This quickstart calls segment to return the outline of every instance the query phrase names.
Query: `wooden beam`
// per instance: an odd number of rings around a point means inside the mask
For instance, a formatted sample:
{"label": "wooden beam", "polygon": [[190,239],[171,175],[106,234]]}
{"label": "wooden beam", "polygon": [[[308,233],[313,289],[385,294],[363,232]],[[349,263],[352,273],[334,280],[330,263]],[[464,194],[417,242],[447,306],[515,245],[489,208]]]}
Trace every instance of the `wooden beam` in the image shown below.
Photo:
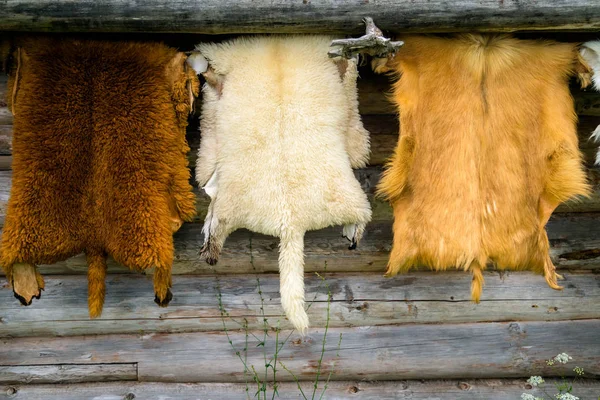
{"label": "wooden beam", "polygon": [[[542,276],[529,273],[485,273],[486,284],[480,305],[470,302],[470,274],[459,272],[436,273],[420,272],[385,279],[381,273],[324,274],[324,282],[314,274],[306,274],[306,294],[311,326],[324,327],[327,322],[327,292],[331,294],[329,327],[350,327],[421,323],[457,323],[507,321],[555,321],[600,318],[600,276],[590,273],[564,273],[563,291],[550,290]],[[153,302],[154,294],[151,279],[137,275],[109,275],[104,310],[101,318],[90,321],[87,304],[87,280],[85,276],[47,276],[44,294],[29,307],[22,307],[7,284],[0,290],[0,315],[2,326],[0,337],[59,336],[135,333],[216,331],[223,330],[223,324],[235,331],[246,319],[249,329],[258,330],[262,327],[258,281],[263,294],[265,314],[271,324],[286,329],[292,328],[283,315],[280,302],[278,273],[263,275],[198,276],[182,275],[174,276],[173,299],[168,308],[160,308]],[[222,317],[219,308],[219,293],[228,316]]]}
{"label": "wooden beam", "polygon": [[[198,256],[202,241],[202,225],[197,223],[185,224],[175,235],[175,256],[173,274],[220,274],[264,272],[278,272],[278,239],[242,230],[235,231],[226,241],[220,260],[215,266],[210,266]],[[326,270],[332,272],[374,272],[383,273],[386,267],[392,240],[392,228],[391,221],[383,222],[374,221],[367,226],[366,234],[356,250],[348,250],[348,243],[341,236],[341,227],[334,227],[321,230],[308,232],[305,237],[305,271],[309,272]],[[587,269],[594,270],[600,268],[600,225],[598,221],[598,214],[556,214],[550,220],[547,227],[551,247],[550,252],[558,269]],[[44,274],[87,274],[87,266],[84,255],[80,255],[51,265],[43,265],[38,268]],[[121,273],[130,271],[109,260],[109,271]]]}
{"label": "wooden beam", "polygon": [[[379,115],[363,115],[362,118],[365,126],[370,133],[371,143],[371,153],[369,163],[370,166],[378,166],[384,164],[388,158],[392,155],[398,141],[399,127],[397,116],[388,114],[381,114]],[[590,134],[600,123],[600,116],[581,116],[578,127],[580,149],[584,154],[586,162],[590,165],[594,164],[595,159],[598,148],[598,143],[589,140]],[[196,162],[198,149],[201,139],[199,131],[191,126],[187,133],[187,137],[188,143],[191,149],[188,155],[189,165],[193,167]],[[0,157],[11,155],[12,129],[10,125],[0,126]],[[10,164],[6,162],[0,165],[0,170],[6,170],[10,169]],[[598,98],[600,103],[600,95]]]}
{"label": "wooden beam", "polygon": [[[155,400],[175,399],[180,400],[214,399],[225,400],[238,400],[246,397],[246,384],[224,383],[184,384],[172,383],[125,382],[114,383],[69,384],[57,385],[16,385],[6,386],[0,389],[0,400],[74,400],[91,399],[124,400],[132,399]],[[517,379],[425,381],[379,382],[351,381],[330,382],[323,398],[331,399],[392,400],[406,399],[419,400],[470,400],[477,399],[496,400],[519,399],[522,393],[527,393],[537,397],[544,397],[542,389],[528,386],[524,379]],[[573,393],[583,399],[594,399],[600,392],[600,381],[591,379],[577,381],[573,388]],[[300,397],[296,383],[285,383],[278,384],[278,391],[282,398],[289,399]],[[313,389],[312,382],[301,382],[304,393],[312,394]],[[547,379],[545,387],[554,388],[558,380]],[[273,388],[270,384],[267,389],[269,397],[273,392]],[[251,384],[248,391],[256,391],[255,384]],[[317,392],[319,397],[323,384]]]}
{"label": "wooden beam", "polygon": [[137,380],[137,365],[130,363],[114,363],[112,364],[79,364],[57,365],[37,365],[15,366],[0,366],[0,384],[22,383],[25,382],[29,384],[60,383],[96,382],[119,381],[126,381]]}
{"label": "wooden beam", "polygon": [[[437,324],[347,328],[330,328],[326,336],[323,328],[312,328],[304,339],[294,332],[278,353],[278,359],[302,381],[314,381],[325,336],[326,340],[321,372],[325,377],[333,370],[332,380],[468,379],[507,378],[541,375],[545,377],[572,376],[575,363],[586,370],[586,377],[593,378],[600,376],[600,319],[562,322],[520,322],[461,324]],[[175,333],[165,334],[99,335],[66,337],[17,338],[0,340],[0,365],[45,365],[94,363],[138,363],[138,380],[150,382],[245,382],[244,365],[234,354],[247,348],[247,366],[255,366],[259,376],[264,376],[265,356],[269,359],[275,354],[276,336],[272,330],[265,342],[262,331],[243,331],[216,332]],[[548,366],[545,361],[560,352],[567,352],[575,362],[565,365]],[[278,381],[292,381],[293,377],[280,368],[277,374]],[[278,336],[282,342],[291,332],[283,330]]]}
{"label": "wooden beam", "polygon": [[250,33],[329,33],[356,34],[363,33],[362,18],[371,15],[380,28],[394,32],[407,31],[430,32],[483,30],[488,31],[545,30],[596,30],[600,28],[600,6],[596,0],[549,0],[525,3],[517,1],[475,0],[452,1],[448,0],[382,0],[375,2],[367,2],[360,0],[308,0],[293,2],[281,0],[228,1],[218,0],[189,1],[179,0],[148,0],[132,2],[120,0],[79,0],[67,3],[57,0],[14,0],[3,3],[1,9],[0,30],[60,32],[118,32],[133,31],[156,32],[189,32],[211,34]]}

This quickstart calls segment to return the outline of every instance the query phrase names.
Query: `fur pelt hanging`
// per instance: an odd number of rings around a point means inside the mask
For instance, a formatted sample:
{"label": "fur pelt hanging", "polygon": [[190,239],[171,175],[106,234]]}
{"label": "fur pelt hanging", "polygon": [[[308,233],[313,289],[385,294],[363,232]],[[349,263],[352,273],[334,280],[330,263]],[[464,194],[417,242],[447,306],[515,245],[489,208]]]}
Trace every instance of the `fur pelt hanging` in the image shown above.
{"label": "fur pelt hanging", "polygon": [[0,249],[0,261],[18,299],[27,306],[44,289],[44,282],[35,265],[54,263],[85,251],[87,257],[89,308],[91,318],[99,316],[103,308],[107,254],[131,269],[141,270],[156,267],[154,276],[155,302],[166,307],[172,296],[170,292],[173,251],[172,233],[195,215],[195,200],[189,180],[190,174],[187,167],[185,129],[193,95],[200,87],[194,72],[186,67],[184,54],[161,44],[43,39],[26,39],[15,48],[8,88],[8,102],[14,117],[13,144],[13,181]]}
{"label": "fur pelt hanging", "polygon": [[[589,80],[582,79],[582,86],[587,86],[591,83],[595,90],[600,91],[600,39],[595,41],[590,41],[585,43],[581,46],[580,53],[583,60],[589,67],[591,71]],[[600,142],[600,125],[592,132],[591,139],[597,142]],[[600,149],[599,149],[596,156],[596,165],[600,165]]]}
{"label": "fur pelt hanging", "polygon": [[305,231],[319,229],[334,225],[345,225],[343,233],[356,246],[371,215],[369,202],[351,169],[365,166],[369,153],[369,139],[358,114],[356,60],[332,61],[327,55],[331,38],[320,36],[276,36],[238,39],[221,44],[201,44],[196,48],[208,61],[207,83],[203,88],[201,127],[202,137],[196,171],[197,180],[212,198],[204,226],[205,242],[201,253],[209,263],[216,263],[227,235],[239,228],[246,228],[259,233],[280,237],[279,256],[281,301],[284,311],[294,327],[304,333],[308,327],[308,318],[304,308],[303,239]]}
{"label": "fur pelt hanging", "polygon": [[394,237],[387,275],[408,271],[413,266],[424,265],[436,270],[455,268],[473,272],[472,299],[478,303],[484,281],[482,273],[488,262],[494,262],[499,269],[530,270],[543,274],[551,288],[559,288],[555,268],[549,256],[549,244],[545,226],[557,204],[579,195],[586,195],[589,191],[578,146],[574,105],[568,86],[568,77],[576,72],[577,46],[546,41],[518,40],[505,35],[462,34],[452,38],[409,36],[401,38],[406,43],[391,60],[373,60],[375,72],[390,71],[399,78],[394,85],[393,99],[399,109],[401,131],[399,143],[379,184],[378,192],[392,203],[394,214]]}

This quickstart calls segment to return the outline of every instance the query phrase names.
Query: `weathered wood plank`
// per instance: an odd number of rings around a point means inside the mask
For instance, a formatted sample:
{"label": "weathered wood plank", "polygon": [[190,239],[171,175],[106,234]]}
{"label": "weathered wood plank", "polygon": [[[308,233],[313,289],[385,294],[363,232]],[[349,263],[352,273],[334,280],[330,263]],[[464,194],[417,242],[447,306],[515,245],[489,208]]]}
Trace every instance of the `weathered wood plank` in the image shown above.
{"label": "weathered wood plank", "polygon": [[[223,383],[185,384],[175,383],[119,382],[107,383],[48,385],[17,385],[5,386],[0,389],[0,400],[126,400],[132,399],[155,400],[195,400],[204,399],[237,400],[245,398],[246,384]],[[495,379],[493,380],[480,380],[373,382],[354,381],[330,382],[323,398],[325,400],[347,400],[351,399],[372,400],[397,400],[401,399],[424,400],[472,400],[476,399],[495,400],[518,399],[523,392],[542,397],[544,393],[538,388],[529,388],[523,379]],[[589,379],[577,382],[574,386],[574,393],[582,399],[595,399],[600,391],[600,381]],[[281,399],[299,399],[299,391],[295,383],[281,383],[277,388]],[[311,394],[313,390],[312,383],[304,381],[301,385],[305,393]],[[546,384],[552,388],[557,381],[548,379]],[[249,385],[251,395],[256,390],[255,386]],[[270,385],[267,393],[273,393]],[[317,392],[321,393],[322,383]]]}
{"label": "weathered wood plank", "polygon": [[[502,274],[491,272],[485,274],[486,284],[480,305],[470,302],[470,275],[462,272],[442,273],[414,273],[387,279],[378,274],[324,274],[325,282],[313,274],[306,275],[306,297],[311,306],[308,311],[313,327],[324,327],[327,322],[327,292],[331,292],[329,327],[369,326],[414,323],[451,323],[513,321],[553,321],[600,318],[600,275],[588,273],[566,273],[562,292],[549,289],[543,277],[529,273]],[[89,320],[87,305],[87,280],[85,276],[52,276],[46,278],[46,288],[41,298],[28,307],[22,307],[5,281],[0,292],[0,337],[55,336],[132,333],[214,331],[223,329],[223,322],[231,329],[239,329],[239,324],[246,320],[250,329],[262,329],[257,277],[252,275],[220,276],[174,276],[174,298],[167,309],[159,308],[153,301],[154,295],[151,279],[137,275],[110,275],[107,280],[107,294],[102,318]],[[273,326],[292,329],[282,313],[279,292],[279,277],[275,274],[266,274],[258,277],[263,295],[265,315]],[[218,298],[220,292],[223,308],[229,313],[229,317],[221,317]]]}
{"label": "weathered wood plank", "polygon": [[469,30],[505,31],[547,29],[554,30],[597,30],[600,26],[600,7],[595,0],[561,0],[526,3],[514,1],[500,2],[489,0],[465,0],[460,2],[444,0],[429,1],[423,0],[401,1],[381,0],[376,3],[360,1],[336,0],[305,1],[299,2],[256,0],[252,1],[240,0],[235,1],[207,0],[200,2],[156,0],[138,1],[134,4],[123,0],[80,0],[66,4],[61,1],[12,0],[3,4],[0,30],[64,32],[99,32],[132,31],[157,32],[190,32],[210,34],[249,33],[311,33],[332,32],[348,34],[362,33],[363,29],[360,22],[364,16],[371,16],[382,29],[393,31],[462,31]]}
{"label": "weathered wood plank", "polygon": [[[358,81],[359,107],[360,112],[363,116],[368,115],[377,115],[396,114],[398,109],[391,103],[388,97],[391,92],[391,79],[385,76],[380,75],[376,75],[366,67],[361,67],[360,72],[361,77]],[[576,111],[579,116],[591,116],[600,117],[600,93],[592,90],[585,91],[572,86],[572,94],[574,98]],[[0,76],[0,125],[10,126],[12,123],[12,116],[7,107],[3,93],[7,91],[6,84],[6,80],[3,81]],[[397,125],[392,129],[386,130],[386,133],[398,134]],[[371,133],[377,132],[370,129]]]}
{"label": "weathered wood plank", "polygon": [[[369,163],[372,166],[382,165],[392,155],[397,143],[399,130],[397,117],[394,115],[363,115],[364,124],[371,134],[371,153]],[[585,116],[580,118],[579,127],[580,148],[584,155],[586,161],[589,165],[593,165],[594,163],[599,144],[589,140],[590,133],[600,124],[600,117],[593,117]],[[191,149],[188,155],[189,165],[193,167],[196,163],[198,148],[200,144],[200,134],[195,128],[191,127],[187,135],[187,139]],[[0,128],[0,156],[11,154],[11,136],[8,134],[3,135],[2,125]],[[10,164],[5,162],[0,165],[0,170],[6,170],[10,169]]]}
{"label": "weathered wood plank", "polygon": [[[574,374],[571,365],[547,366],[545,361],[560,352],[565,352],[572,356],[577,365],[584,368],[588,377],[596,379],[600,374],[600,319],[562,322],[527,322],[427,325],[411,325],[329,329],[323,355],[322,372],[325,376],[334,368],[333,380],[367,379],[372,380],[500,378],[522,377],[531,374],[547,376],[566,376]],[[255,365],[259,375],[263,373],[265,351],[269,359],[274,354],[275,336],[271,331],[268,341],[261,346],[263,331],[230,332],[228,337],[222,332],[208,332],[157,334],[80,336],[59,338],[28,338],[0,339],[0,364],[23,365],[48,365],[78,363],[138,363],[138,380],[154,382],[244,382],[243,365],[234,353],[247,347],[247,365]],[[314,379],[323,344],[324,329],[312,329],[304,339],[293,333],[278,354],[278,360],[282,362],[302,381]],[[279,381],[291,381],[293,377],[280,369],[277,375]],[[283,330],[278,337],[285,338],[289,333]],[[338,349],[339,335],[344,335]]]}
{"label": "weathered wood plank", "polygon": [[[209,266],[198,255],[202,240],[201,224],[185,224],[175,235],[175,256],[173,274],[222,274],[264,272],[278,272],[278,239],[253,233],[246,230],[238,230],[228,238],[217,266]],[[392,226],[389,222],[372,222],[367,227],[365,236],[356,250],[348,250],[348,244],[341,236],[341,228],[334,227],[316,231],[307,232],[305,239],[305,268],[306,272],[321,271],[340,272],[360,271],[381,273],[385,271],[392,240]],[[554,214],[547,226],[551,246],[550,253],[558,269],[600,269],[600,226],[597,213]],[[39,266],[42,274],[72,274],[87,273],[87,268],[83,254],[52,265]],[[109,260],[109,271],[123,273],[129,271]]]}
{"label": "weathered wood plank", "polygon": [[15,366],[0,366],[0,384],[23,383],[33,384],[54,383],[106,382],[107,381],[126,381],[137,380],[137,365],[130,363],[117,363],[113,364],[79,364],[57,365],[37,365]]}

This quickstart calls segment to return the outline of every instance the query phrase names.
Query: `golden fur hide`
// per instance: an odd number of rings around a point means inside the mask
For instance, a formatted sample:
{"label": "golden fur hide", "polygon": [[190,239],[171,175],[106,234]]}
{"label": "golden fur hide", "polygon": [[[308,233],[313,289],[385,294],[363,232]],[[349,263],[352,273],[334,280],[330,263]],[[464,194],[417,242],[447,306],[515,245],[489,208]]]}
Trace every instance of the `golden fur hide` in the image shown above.
{"label": "golden fur hide", "polygon": [[203,93],[201,128],[202,138],[196,170],[197,179],[212,199],[204,226],[205,244],[201,253],[210,264],[216,262],[226,237],[237,228],[246,228],[259,233],[280,237],[281,302],[288,318],[298,331],[305,332],[308,326],[308,318],[304,308],[303,261],[303,239],[305,231],[345,224],[344,233],[356,246],[371,215],[370,205],[351,169],[364,166],[369,154],[368,132],[363,127],[359,116],[356,85],[357,73],[355,60],[333,62],[327,54],[331,38],[319,36],[274,36],[237,39],[223,44],[202,44],[197,49],[208,61],[210,67]]}
{"label": "golden fur hide", "polygon": [[14,116],[13,160],[13,181],[0,249],[0,261],[18,298],[26,305],[44,289],[43,280],[34,265],[54,263],[83,252],[87,255],[89,308],[90,317],[101,315],[105,290],[106,258],[109,254],[118,262],[132,269],[139,270],[155,267],[154,281],[157,303],[165,307],[171,298],[171,270],[173,255],[172,233],[195,215],[195,200],[189,180],[186,155],[188,148],[185,138],[185,128],[191,107],[189,95],[199,90],[196,74],[186,70],[184,54],[160,44],[122,43],[45,39],[41,38],[22,41],[13,53],[14,61],[8,88],[8,101]]}
{"label": "golden fur hide", "polygon": [[401,38],[406,43],[392,60],[374,60],[375,72],[390,71],[399,78],[394,85],[393,99],[399,110],[401,130],[399,143],[378,187],[379,194],[391,201],[394,212],[394,236],[387,274],[392,275],[409,270],[413,266],[424,265],[436,270],[455,268],[472,271],[472,299],[478,303],[483,283],[482,271],[488,262],[494,262],[499,269],[530,270],[543,274],[551,288],[558,288],[556,272],[548,253],[549,245],[545,225],[557,204],[579,195],[586,195],[589,190],[584,171],[576,133],[576,116],[568,84],[569,76],[575,73],[577,54],[576,45],[550,42],[518,40],[505,35],[464,34],[451,38],[412,36]]}

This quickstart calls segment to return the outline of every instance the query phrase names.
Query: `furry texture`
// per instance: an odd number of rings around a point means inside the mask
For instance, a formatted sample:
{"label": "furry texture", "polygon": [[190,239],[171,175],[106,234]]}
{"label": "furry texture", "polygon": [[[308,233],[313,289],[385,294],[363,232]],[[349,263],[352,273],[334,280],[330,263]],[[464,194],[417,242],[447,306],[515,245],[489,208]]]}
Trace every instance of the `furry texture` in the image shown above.
{"label": "furry texture", "polygon": [[379,194],[391,201],[394,211],[394,241],[386,275],[404,272],[417,265],[426,265],[437,271],[455,267],[473,272],[472,299],[478,303],[483,283],[482,271],[490,260],[501,269],[527,269],[544,274],[549,286],[559,289],[556,272],[548,254],[549,244],[544,227],[550,215],[559,203],[578,195],[586,195],[589,190],[582,164],[576,132],[576,117],[567,79],[574,71],[577,55],[576,45],[519,40],[503,35],[465,34],[451,39],[419,36],[401,38],[405,43],[394,59],[374,61],[376,72],[392,71],[400,78],[394,85],[393,99],[400,110],[401,136],[394,155],[389,163],[378,188]]}
{"label": "furry texture", "polygon": [[[600,40],[595,41],[591,41],[584,43],[581,47],[580,52],[581,56],[587,65],[590,67],[591,71],[590,82],[585,79],[581,79],[583,86],[588,86],[589,83],[592,83],[595,90],[600,91]],[[595,141],[600,141],[600,125],[592,132],[591,139]],[[598,150],[595,164],[600,166],[600,150]]]}
{"label": "furry texture", "polygon": [[156,266],[154,281],[157,303],[164,307],[171,298],[172,235],[184,220],[190,220],[195,215],[195,200],[189,180],[186,155],[189,149],[185,140],[185,128],[191,107],[189,94],[198,91],[198,80],[194,73],[185,70],[185,55],[160,44],[116,43],[89,41],[31,39],[19,44],[9,84],[8,102],[14,115],[13,164],[13,182],[0,250],[0,261],[16,293],[25,305],[40,294],[33,288],[36,279],[41,290],[44,281],[35,269],[35,264],[57,262],[82,252],[87,253],[90,317],[100,316],[103,307],[107,254],[112,255],[116,261],[132,269],[141,270]]}
{"label": "furry texture", "polygon": [[203,87],[203,106],[201,124],[202,138],[196,172],[197,179],[212,199],[204,226],[205,242],[202,254],[210,263],[216,262],[226,237],[237,228],[245,228],[264,234],[280,237],[280,287],[282,306],[288,318],[299,331],[305,332],[308,327],[308,318],[304,308],[303,263],[303,239],[305,231],[319,229],[332,225],[357,225],[344,231],[352,233],[353,246],[358,242],[371,215],[370,205],[351,168],[364,166],[369,156],[369,139],[358,114],[356,61],[333,61],[326,56],[331,38],[318,36],[242,38],[222,44],[202,44],[197,48],[208,60],[212,71],[222,78]]}

